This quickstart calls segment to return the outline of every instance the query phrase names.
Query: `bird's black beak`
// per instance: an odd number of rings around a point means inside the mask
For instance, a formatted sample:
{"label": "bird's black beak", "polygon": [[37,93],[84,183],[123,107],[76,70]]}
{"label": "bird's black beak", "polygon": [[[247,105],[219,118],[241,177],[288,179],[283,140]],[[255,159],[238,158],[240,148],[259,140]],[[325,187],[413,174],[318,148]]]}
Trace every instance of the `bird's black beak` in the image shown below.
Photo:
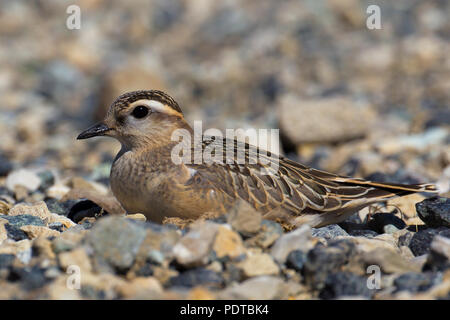
{"label": "bird's black beak", "polygon": [[105,135],[105,133],[111,130],[106,124],[102,123],[98,123],[83,131],[77,138],[78,140],[91,138],[92,137]]}

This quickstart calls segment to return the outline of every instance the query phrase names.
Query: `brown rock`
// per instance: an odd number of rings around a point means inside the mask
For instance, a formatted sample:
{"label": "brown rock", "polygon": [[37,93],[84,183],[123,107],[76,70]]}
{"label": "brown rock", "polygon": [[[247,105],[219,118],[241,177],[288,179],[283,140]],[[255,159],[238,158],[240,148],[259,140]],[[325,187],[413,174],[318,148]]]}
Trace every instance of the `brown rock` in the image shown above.
{"label": "brown rock", "polygon": [[205,265],[208,261],[208,256],[212,248],[218,228],[217,224],[210,222],[200,221],[200,222],[193,224],[190,231],[180,239],[180,241],[173,247],[173,253],[178,263],[184,266],[196,266]]}
{"label": "brown rock", "polygon": [[117,199],[113,196],[107,196],[100,193],[95,190],[73,189],[65,195],[61,200],[61,201],[81,199],[85,198],[92,201],[105,210],[109,213],[116,215],[124,215],[126,212],[121,205]]}
{"label": "brown rock", "polygon": [[249,256],[243,261],[237,264],[237,267],[242,270],[244,277],[247,278],[265,275],[276,275],[279,273],[279,269],[276,263],[275,263],[270,255],[263,253],[258,253]]}
{"label": "brown rock", "polygon": [[276,277],[270,276],[262,276],[249,279],[239,284],[234,285],[226,289],[219,294],[219,299],[253,299],[260,300],[283,299],[287,299],[288,297],[286,290],[286,285],[282,279]]}
{"label": "brown rock", "polygon": [[82,274],[85,273],[92,273],[92,266],[89,257],[86,252],[84,248],[80,247],[70,251],[60,253],[58,257],[59,263],[64,270],[67,270],[68,266],[75,265],[79,267]]}
{"label": "brown rock", "polygon": [[166,284],[169,279],[178,275],[179,273],[175,270],[164,267],[155,266],[153,269],[153,275],[162,285]]}
{"label": "brown rock", "polygon": [[417,272],[421,272],[421,265],[419,264],[411,263],[411,260],[407,260],[400,255],[391,250],[383,248],[379,248],[366,252],[362,253],[362,260],[368,265],[378,265],[384,273],[394,273]]}
{"label": "brown rock", "polygon": [[39,255],[45,257],[49,259],[54,259],[56,256],[52,248],[52,242],[48,239],[45,237],[39,237],[34,240],[32,245],[33,249],[37,251]]}
{"label": "brown rock", "polygon": [[365,136],[369,131],[376,117],[374,112],[369,106],[360,106],[347,97],[338,97],[315,99],[307,99],[295,98],[292,96],[286,96],[282,101],[280,105],[279,115],[280,119],[280,127],[284,135],[295,145],[311,142],[335,142],[344,141]]}
{"label": "brown rock", "polygon": [[216,299],[214,293],[205,288],[201,287],[195,287],[191,290],[190,290],[186,298],[186,299],[191,300],[212,300]]}
{"label": "brown rock", "polygon": [[213,245],[213,249],[216,253],[217,257],[220,258],[228,257],[233,259],[245,253],[245,248],[243,245],[241,237],[236,233],[224,226],[219,226],[215,240]]}
{"label": "brown rock", "polygon": [[10,209],[9,214],[11,216],[22,215],[26,214],[36,216],[43,220],[43,221],[47,221],[51,219],[51,214],[47,207],[46,203],[42,201],[31,205],[29,205],[21,203],[14,206]]}
{"label": "brown rock", "polygon": [[4,241],[0,247],[0,254],[14,254],[22,263],[27,264],[28,264],[31,259],[31,253],[32,255],[31,249],[32,243],[30,240],[26,239],[25,240],[15,241],[9,239]]}
{"label": "brown rock", "polygon": [[38,226],[28,225],[26,226],[22,226],[20,229],[26,233],[31,239],[34,239],[38,237],[42,237],[59,236],[60,232],[51,229],[43,226]]}
{"label": "brown rock", "polygon": [[8,238],[6,229],[5,229],[4,225],[8,223],[8,221],[4,219],[1,219],[1,214],[0,217],[0,246],[2,242]]}
{"label": "brown rock", "polygon": [[250,236],[257,233],[261,227],[262,218],[261,214],[252,207],[245,201],[242,200],[237,202],[237,203],[233,208],[227,215],[227,221],[232,227],[235,230],[246,236]]}
{"label": "brown rock", "polygon": [[161,299],[163,291],[163,289],[160,283],[156,278],[152,277],[138,277],[117,287],[117,291],[123,299]]}
{"label": "brown rock", "polygon": [[5,201],[1,200],[0,201],[0,214],[8,214],[9,211],[11,207],[11,205]]}

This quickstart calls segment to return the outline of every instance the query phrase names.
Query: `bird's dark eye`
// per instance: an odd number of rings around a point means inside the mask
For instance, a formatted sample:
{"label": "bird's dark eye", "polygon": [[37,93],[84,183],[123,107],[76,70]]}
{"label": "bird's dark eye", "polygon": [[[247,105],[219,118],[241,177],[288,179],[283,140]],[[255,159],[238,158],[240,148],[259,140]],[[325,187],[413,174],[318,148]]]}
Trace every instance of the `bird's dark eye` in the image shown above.
{"label": "bird's dark eye", "polygon": [[145,106],[136,106],[132,112],[132,115],[136,118],[140,119],[143,118],[148,115],[149,111],[149,108]]}

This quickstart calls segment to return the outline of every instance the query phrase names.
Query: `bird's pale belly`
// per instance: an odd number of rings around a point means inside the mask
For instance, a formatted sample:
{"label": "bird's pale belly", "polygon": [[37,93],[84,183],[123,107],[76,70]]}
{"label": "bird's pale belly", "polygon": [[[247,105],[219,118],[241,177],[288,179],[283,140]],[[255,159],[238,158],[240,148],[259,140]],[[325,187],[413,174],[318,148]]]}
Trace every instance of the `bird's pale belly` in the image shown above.
{"label": "bird's pale belly", "polygon": [[165,218],[174,217],[185,219],[196,219],[205,214],[210,214],[218,215],[225,212],[223,195],[217,193],[213,190],[205,190],[201,192],[191,189],[185,185],[185,178],[178,176],[178,179],[174,179],[174,175],[169,176],[159,173],[152,174],[147,172],[144,178],[131,169],[127,168],[128,166],[122,164],[120,162],[113,165],[110,178],[111,188],[115,196],[122,205],[128,214],[137,213],[144,214],[148,220],[161,223]]}

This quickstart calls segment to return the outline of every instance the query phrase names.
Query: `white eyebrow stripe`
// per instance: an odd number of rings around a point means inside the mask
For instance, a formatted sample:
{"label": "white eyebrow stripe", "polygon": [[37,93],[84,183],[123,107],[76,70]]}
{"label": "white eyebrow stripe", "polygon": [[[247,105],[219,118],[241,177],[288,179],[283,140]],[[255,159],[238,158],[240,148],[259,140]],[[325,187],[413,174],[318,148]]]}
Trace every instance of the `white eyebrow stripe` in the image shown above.
{"label": "white eyebrow stripe", "polygon": [[142,100],[138,100],[132,103],[131,106],[144,105],[145,105],[156,111],[163,112],[167,112],[167,107],[163,104],[160,102],[155,100],[141,99]]}
{"label": "white eyebrow stripe", "polygon": [[156,100],[142,99],[140,99],[130,104],[130,107],[138,106],[139,105],[143,105],[147,106],[153,110],[159,112],[164,113],[170,115],[174,115],[179,117],[183,117],[181,113],[162,103]]}

